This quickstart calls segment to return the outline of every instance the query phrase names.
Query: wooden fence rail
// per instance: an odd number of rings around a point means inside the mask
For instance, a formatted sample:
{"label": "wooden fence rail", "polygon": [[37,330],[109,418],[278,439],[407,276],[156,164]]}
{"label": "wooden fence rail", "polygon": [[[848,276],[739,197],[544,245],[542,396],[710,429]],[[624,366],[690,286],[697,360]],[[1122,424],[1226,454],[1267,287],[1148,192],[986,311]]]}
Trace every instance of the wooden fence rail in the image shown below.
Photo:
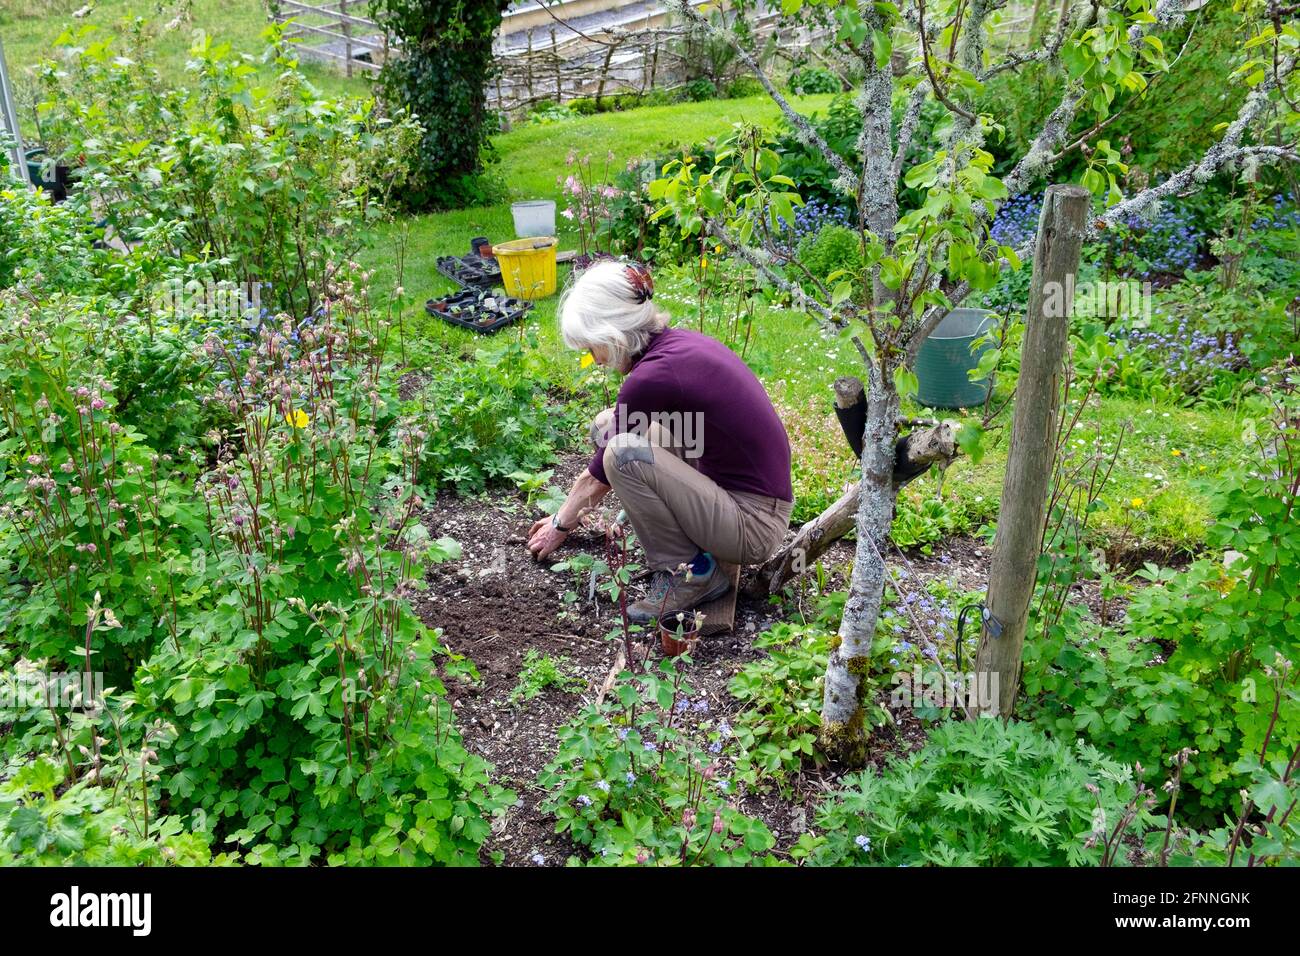
{"label": "wooden fence rail", "polygon": [[390,53],[390,42],[384,31],[374,21],[356,14],[366,9],[365,0],[341,0],[312,4],[291,0],[268,0],[269,13],[272,20],[285,26],[284,35],[286,39],[303,41],[296,45],[297,52],[305,58],[318,59],[341,66],[345,75],[352,77],[357,68],[378,73]]}
{"label": "wooden fence rail", "polygon": [[[488,85],[488,106],[515,114],[545,101],[561,103],[591,96],[598,101],[609,95],[679,89],[699,73],[700,55],[689,50],[693,40],[684,26],[666,22],[662,10],[647,9],[644,19],[638,14],[639,29],[624,25],[579,32],[560,23],[514,31],[498,38],[494,76]],[[298,54],[340,66],[349,77],[357,68],[377,73],[390,55],[397,55],[398,44],[388,38],[377,23],[358,14],[366,9],[366,0],[328,0],[314,4],[301,0],[267,0],[272,20],[285,25],[285,37],[295,40]],[[811,61],[833,67],[827,52],[829,29],[794,25],[783,20],[775,3],[748,18],[757,49],[771,44],[775,57],[793,63]],[[993,47],[1015,45],[1028,34],[1028,11],[1004,12]],[[714,79],[724,80],[745,73],[734,65]],[[1014,0],[1012,7],[1024,7],[1028,0]]]}

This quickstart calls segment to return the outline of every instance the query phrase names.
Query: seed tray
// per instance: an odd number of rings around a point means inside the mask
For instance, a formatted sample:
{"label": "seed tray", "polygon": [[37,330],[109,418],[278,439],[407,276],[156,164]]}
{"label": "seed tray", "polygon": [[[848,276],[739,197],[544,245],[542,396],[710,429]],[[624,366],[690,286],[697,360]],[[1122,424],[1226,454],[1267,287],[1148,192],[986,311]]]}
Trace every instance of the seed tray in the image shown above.
{"label": "seed tray", "polygon": [[503,292],[493,292],[468,288],[460,292],[438,299],[431,299],[426,302],[426,311],[431,315],[442,319],[453,325],[459,326],[481,334],[492,333],[523,318],[531,308],[528,303],[505,296]]}
{"label": "seed tray", "polygon": [[473,253],[465,256],[445,256],[437,259],[436,266],[439,272],[466,288],[490,288],[501,283],[501,272],[499,263],[493,258],[486,258]]}

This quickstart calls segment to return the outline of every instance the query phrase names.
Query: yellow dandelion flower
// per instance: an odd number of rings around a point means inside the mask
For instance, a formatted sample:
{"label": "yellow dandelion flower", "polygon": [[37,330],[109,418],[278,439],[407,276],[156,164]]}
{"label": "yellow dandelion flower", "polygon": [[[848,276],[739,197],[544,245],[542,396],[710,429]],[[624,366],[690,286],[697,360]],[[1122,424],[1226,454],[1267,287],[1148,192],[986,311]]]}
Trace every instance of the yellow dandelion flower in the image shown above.
{"label": "yellow dandelion flower", "polygon": [[1183,453],[1177,448],[1171,450],[1171,455],[1175,457],[1181,457]]}
{"label": "yellow dandelion flower", "polygon": [[594,357],[591,352],[588,351],[583,353],[580,359],[580,367],[585,368],[589,367],[595,362]]}
{"label": "yellow dandelion flower", "polygon": [[1133,508],[1140,508],[1144,503],[1144,499],[1140,497],[1133,497],[1130,502],[1130,506]]}
{"label": "yellow dandelion flower", "polygon": [[285,414],[285,421],[295,428],[300,429],[307,427],[310,421],[310,419],[306,412],[300,409],[294,409],[293,411]]}

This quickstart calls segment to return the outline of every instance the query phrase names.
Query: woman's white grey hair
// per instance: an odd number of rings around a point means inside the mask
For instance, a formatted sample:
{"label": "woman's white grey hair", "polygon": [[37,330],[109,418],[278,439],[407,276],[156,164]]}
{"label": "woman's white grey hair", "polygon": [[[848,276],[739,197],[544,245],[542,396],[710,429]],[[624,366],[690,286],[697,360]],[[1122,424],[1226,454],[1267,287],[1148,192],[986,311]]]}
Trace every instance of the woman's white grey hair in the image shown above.
{"label": "woman's white grey hair", "polygon": [[650,299],[638,303],[636,291],[627,273],[628,264],[613,260],[602,260],[590,266],[562,295],[559,305],[562,337],[568,347],[581,351],[601,347],[608,351],[610,364],[617,368],[625,367],[627,360],[644,350],[651,336],[668,324],[669,316]]}

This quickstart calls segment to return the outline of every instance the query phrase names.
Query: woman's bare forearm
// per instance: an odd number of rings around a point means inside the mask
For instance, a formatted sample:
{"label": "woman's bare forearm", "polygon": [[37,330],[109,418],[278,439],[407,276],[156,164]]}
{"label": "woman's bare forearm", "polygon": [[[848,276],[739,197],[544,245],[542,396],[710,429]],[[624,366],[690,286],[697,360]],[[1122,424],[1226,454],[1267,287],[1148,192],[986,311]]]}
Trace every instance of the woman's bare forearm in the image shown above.
{"label": "woman's bare forearm", "polygon": [[567,529],[576,526],[584,513],[599,504],[611,490],[610,486],[599,481],[584,470],[575,481],[565,501],[556,513],[556,520]]}

